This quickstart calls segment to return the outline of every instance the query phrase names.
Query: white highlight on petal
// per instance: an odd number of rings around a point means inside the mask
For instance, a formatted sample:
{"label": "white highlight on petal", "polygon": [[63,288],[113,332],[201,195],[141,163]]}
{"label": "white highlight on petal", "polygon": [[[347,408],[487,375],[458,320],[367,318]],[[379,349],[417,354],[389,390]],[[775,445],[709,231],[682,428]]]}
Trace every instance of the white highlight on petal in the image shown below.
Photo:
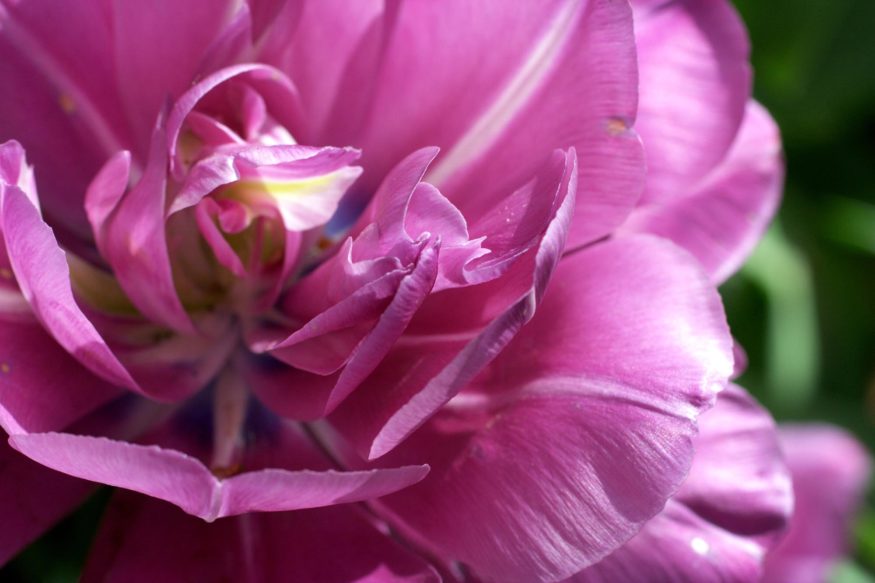
{"label": "white highlight on petal", "polygon": [[704,556],[710,551],[710,545],[707,541],[700,537],[695,537],[690,541],[690,545],[692,549],[696,554]]}
{"label": "white highlight on petal", "polygon": [[492,105],[446,154],[438,159],[437,164],[427,175],[426,180],[437,187],[460,168],[479,157],[500,135],[506,128],[514,117],[534,94],[550,71],[557,55],[569,37],[576,21],[575,15],[583,3],[569,0],[557,14],[546,33],[530,54],[526,61]]}

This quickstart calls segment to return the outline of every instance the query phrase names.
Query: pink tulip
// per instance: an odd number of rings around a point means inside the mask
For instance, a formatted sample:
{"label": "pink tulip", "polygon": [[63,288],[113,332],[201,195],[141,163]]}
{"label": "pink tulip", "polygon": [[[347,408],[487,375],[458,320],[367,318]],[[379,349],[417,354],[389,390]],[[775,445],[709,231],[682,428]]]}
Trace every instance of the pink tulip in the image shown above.
{"label": "pink tulip", "polygon": [[[10,437],[2,456],[0,559],[6,560],[81,502],[97,483],[116,487],[86,567],[84,581],[430,581],[435,580],[554,581],[614,570],[618,560],[639,580],[681,578],[690,549],[707,573],[750,573],[786,517],[785,479],[768,417],[739,389],[729,388],[734,348],[715,286],[740,264],[774,211],[781,183],[778,136],[767,113],[749,100],[748,44],[737,16],[723,0],[664,3],[613,0],[485,1],[196,0],[184,1],[0,0],[0,141],[0,218],[5,250],[0,257],[0,422]],[[660,563],[638,555],[636,548],[650,539],[666,551]],[[735,480],[752,472],[761,477],[741,491]],[[714,455],[733,461],[722,474]]]}

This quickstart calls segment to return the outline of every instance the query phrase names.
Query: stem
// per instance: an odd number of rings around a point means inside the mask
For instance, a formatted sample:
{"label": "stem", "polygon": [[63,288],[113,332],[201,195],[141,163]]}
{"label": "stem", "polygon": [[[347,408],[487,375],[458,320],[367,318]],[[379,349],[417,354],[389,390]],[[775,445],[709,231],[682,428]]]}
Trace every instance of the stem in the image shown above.
{"label": "stem", "polygon": [[239,468],[239,463],[243,447],[242,433],[246,415],[249,395],[245,385],[233,367],[229,366],[224,369],[219,378],[214,389],[213,422],[214,445],[211,466],[213,473],[219,476],[226,476],[234,474]]}

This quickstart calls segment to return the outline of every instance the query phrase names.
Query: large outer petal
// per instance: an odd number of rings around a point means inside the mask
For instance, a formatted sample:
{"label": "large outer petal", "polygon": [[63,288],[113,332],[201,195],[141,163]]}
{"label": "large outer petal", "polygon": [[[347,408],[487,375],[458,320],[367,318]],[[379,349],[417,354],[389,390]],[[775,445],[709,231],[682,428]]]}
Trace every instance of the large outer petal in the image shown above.
{"label": "large outer petal", "polygon": [[22,142],[36,166],[38,179],[45,188],[44,204],[47,218],[55,224],[62,224],[75,235],[88,237],[88,229],[82,207],[82,198],[88,181],[106,157],[119,148],[131,147],[128,128],[116,90],[114,65],[111,50],[112,32],[105,3],[93,0],[72,3],[61,0],[31,0],[26,2],[0,1],[0,79],[6,90],[0,92],[0,142],[13,138]]}
{"label": "large outer petal", "polygon": [[745,119],[734,143],[725,158],[703,179],[694,186],[687,185],[668,195],[653,200],[636,209],[621,229],[628,232],[648,232],[668,238],[693,253],[717,283],[721,283],[739,268],[765,230],[777,209],[783,184],[784,168],[778,129],[766,110],[751,100],[747,106]]}
{"label": "large outer petal", "polygon": [[726,381],[732,369],[731,342],[718,297],[692,259],[668,243],[649,238],[618,240],[587,249],[563,259],[535,318],[474,385],[481,390],[462,394],[385,459],[393,465],[408,459],[428,459],[433,471],[424,482],[382,500],[379,507],[394,516],[403,532],[447,559],[461,560],[486,579],[501,581],[554,580],[571,575],[621,546],[660,510],[686,475],[692,457],[696,418]]}
{"label": "large outer petal", "polygon": [[121,493],[111,501],[81,581],[108,583],[190,582],[217,583],[224,581],[255,583],[278,581],[368,583],[435,583],[440,579],[427,563],[378,530],[356,506],[272,514],[254,514],[224,519],[211,524],[195,519],[164,503],[133,494]]}
{"label": "large outer petal", "polygon": [[783,460],[773,419],[742,389],[733,385],[719,395],[715,408],[700,418],[700,433],[695,442],[696,452],[690,474],[678,493],[669,501],[664,510],[645,525],[641,532],[615,553],[569,580],[575,583],[604,583],[635,580],[644,576],[654,583],[682,583],[688,581],[707,583],[747,583],[761,578],[763,558],[785,527],[792,508],[792,490],[789,473]]}
{"label": "large outer petal", "polygon": [[3,527],[0,531],[0,566],[83,501],[92,489],[93,485],[43,467],[13,450],[5,443],[0,443],[0,515]]}
{"label": "large outer petal", "polygon": [[[301,127],[291,128],[302,143],[318,144],[317,136],[325,136],[325,126],[329,123],[332,104],[339,100],[354,101],[362,97],[340,87],[345,82],[349,87],[350,79],[344,76],[353,58],[377,59],[380,48],[374,42],[365,46],[370,51],[362,55],[362,44],[366,35],[370,35],[372,40],[384,24],[380,18],[385,3],[381,0],[278,0],[267,3],[263,0],[250,0],[253,10],[254,23],[257,31],[263,14],[272,12],[276,15],[273,24],[264,27],[264,33],[257,43],[258,53],[257,60],[273,64],[288,73],[300,91],[302,102],[307,114]],[[361,83],[372,83],[374,79],[359,79]]]}
{"label": "large outer petal", "polygon": [[741,124],[750,90],[749,44],[742,22],[727,0],[669,0],[661,3],[650,0],[634,0],[635,30],[640,66],[640,107],[636,128],[644,142],[648,171],[645,201],[658,203],[682,195],[690,186],[704,177],[726,154]]}
{"label": "large outer petal", "polygon": [[119,92],[136,140],[138,154],[145,155],[154,121],[167,100],[176,98],[189,88],[197,75],[211,72],[201,70],[211,53],[222,49],[218,45],[229,40],[222,35],[237,16],[244,3],[239,0],[192,0],[181,3],[174,0],[157,0],[146,3],[111,0],[112,28],[114,32],[113,45]]}
{"label": "large outer petal", "polygon": [[787,535],[766,558],[764,581],[768,583],[820,583],[828,578],[831,567],[849,549],[850,523],[862,500],[871,472],[871,458],[858,441],[842,429],[825,425],[789,425],[781,428],[781,440],[793,478],[796,506]]}
{"label": "large outer petal", "polygon": [[492,0],[472,3],[461,0],[437,3],[409,0],[389,4],[381,20],[373,23],[361,41],[335,97],[328,128],[313,137],[316,142],[361,145],[365,174],[358,188],[367,196],[390,168],[409,151],[435,144],[444,150],[428,178],[472,220],[526,180],[555,149],[576,148],[580,161],[579,204],[570,242],[575,245],[605,234],[623,220],[641,192],[643,175],[642,152],[636,135],[629,128],[635,120],[637,74],[630,6],[614,0],[523,2],[508,11],[504,1]]}

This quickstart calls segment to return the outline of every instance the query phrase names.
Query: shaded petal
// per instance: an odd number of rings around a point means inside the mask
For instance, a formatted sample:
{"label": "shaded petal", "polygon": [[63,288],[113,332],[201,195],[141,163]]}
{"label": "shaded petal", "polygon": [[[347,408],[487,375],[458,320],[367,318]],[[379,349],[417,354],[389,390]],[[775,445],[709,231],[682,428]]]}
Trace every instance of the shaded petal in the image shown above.
{"label": "shaded petal", "polygon": [[440,579],[426,562],[395,542],[368,521],[360,509],[351,506],[271,514],[255,514],[223,519],[211,524],[195,519],[164,503],[130,493],[119,493],[110,503],[83,574],[83,582],[118,582],[135,583],[203,581],[207,582],[229,580],[244,583],[288,580],[291,575],[297,581],[337,581],[361,583],[436,583]]}
{"label": "shaded petal", "polygon": [[[364,286],[342,301],[321,313],[270,351],[273,356],[297,368],[284,371],[275,371],[266,378],[253,389],[278,413],[295,418],[310,419],[323,416],[332,410],[356,388],[380,363],[401,335],[433,287],[437,275],[438,247],[434,240],[424,242],[419,257],[409,270],[392,272]],[[302,373],[302,369],[322,375],[339,373],[328,382]]]}
{"label": "shaded petal", "polygon": [[703,178],[726,154],[741,124],[751,87],[748,39],[742,23],[730,2],[705,0],[654,2],[650,0],[634,0],[632,4],[635,17],[635,33],[638,49],[640,72],[640,104],[636,126],[645,146],[648,174],[644,201],[658,203],[684,194],[690,186]]}
{"label": "shaded petal", "polygon": [[790,581],[801,583],[817,583],[827,580],[832,567],[849,549],[852,520],[862,501],[872,468],[870,455],[854,437],[836,426],[813,425],[786,425],[781,428],[781,442],[792,474],[796,505],[787,535],[766,558],[764,582],[779,583]]}
{"label": "shaded petal", "polygon": [[428,466],[411,466],[393,469],[351,472],[269,469],[241,474],[225,480],[218,479],[198,460],[180,452],[153,446],[136,445],[103,438],[59,433],[12,435],[9,442],[14,448],[47,467],[84,479],[133,490],[173,503],[188,513],[208,521],[218,518],[256,511],[276,511],[309,508],[374,498],[410,485],[422,479],[428,471]]}
{"label": "shaded petal", "polygon": [[653,233],[670,239],[692,252],[712,276],[715,282],[721,283],[739,268],[762,235],[777,209],[783,184],[784,168],[778,130],[768,113],[756,102],[750,101],[748,105],[744,122],[727,156],[695,187],[684,186],[671,194],[638,208],[622,228],[626,231]]}
{"label": "shaded petal", "polygon": [[159,0],[145,4],[112,0],[112,29],[115,33],[113,40],[115,68],[118,73],[118,90],[139,146],[137,154],[145,155],[150,133],[162,107],[167,100],[176,98],[189,88],[212,50],[221,50],[215,43],[230,40],[223,36],[224,31],[234,23],[242,4],[239,0],[197,0],[181,4],[172,0]]}
{"label": "shaded petal", "polygon": [[788,472],[779,446],[777,432],[772,417],[740,387],[731,386],[721,393],[714,408],[700,417],[700,433],[695,442],[696,453],[690,473],[680,490],[667,504],[665,509],[645,525],[639,534],[607,558],[569,580],[577,583],[633,580],[646,572],[649,581],[660,582],[700,581],[704,583],[744,583],[760,580],[764,555],[783,532],[792,510],[792,489]]}
{"label": "shaded petal", "polygon": [[[331,122],[331,108],[335,100],[347,102],[347,106],[354,106],[353,101],[362,98],[355,93],[361,92],[373,79],[355,78],[355,85],[350,78],[350,62],[354,59],[376,59],[380,50],[375,42],[363,46],[364,39],[376,40],[384,6],[383,0],[361,0],[351,3],[346,0],[288,0],[270,1],[258,0],[253,11],[257,31],[264,19],[262,15],[270,10],[275,14],[272,24],[266,27],[258,46],[258,60],[272,64],[284,71],[294,80],[301,93],[301,101],[306,114],[296,126],[290,128],[303,143],[327,145],[332,142],[325,137],[325,126]],[[344,144],[351,142],[345,140],[333,143]]]}
{"label": "shaded petal", "polygon": [[145,316],[178,332],[194,334],[194,327],[181,302],[174,284],[166,237],[165,214],[168,156],[163,119],[158,119],[152,138],[148,163],[143,176],[132,189],[126,192],[124,158],[121,154],[109,160],[88,190],[85,203],[100,253],[112,267],[119,283],[128,297]]}
{"label": "shaded petal", "polygon": [[691,258],[666,242],[649,238],[615,240],[572,254],[561,262],[537,314],[467,392],[461,394],[380,463],[395,464],[407,459],[426,459],[434,470],[424,482],[382,500],[380,506],[396,517],[404,533],[444,558],[462,560],[483,578],[505,581],[553,580],[571,575],[621,546],[660,510],[685,477],[692,458],[696,419],[732,373],[731,342],[717,294]]}
{"label": "shaded petal", "polygon": [[94,376],[44,331],[37,321],[28,317],[4,317],[0,318],[0,424],[9,433],[51,431],[61,429],[120,394],[121,390]]}
{"label": "shaded petal", "polygon": [[366,172],[359,190],[367,193],[405,153],[427,145],[440,146],[444,152],[425,180],[435,184],[473,222],[507,193],[526,181],[556,149],[576,148],[580,160],[579,205],[569,244],[574,245],[602,236],[622,221],[635,202],[643,186],[643,159],[637,136],[629,129],[635,118],[637,78],[631,12],[626,3],[595,0],[584,2],[560,0],[520,5],[511,11],[500,1],[463,2],[440,3],[409,1],[393,4],[359,49],[361,57],[352,62],[334,106],[330,126],[316,141],[361,145]]}
{"label": "shaded petal", "polygon": [[44,190],[44,205],[47,218],[52,224],[64,226],[63,238],[70,234],[87,239],[91,237],[81,204],[87,182],[107,156],[120,149],[131,147],[130,134],[116,90],[114,65],[111,52],[106,49],[112,45],[109,15],[103,2],[87,1],[70,4],[61,0],[38,0],[25,2],[4,2],[0,8],[0,76],[9,90],[0,93],[0,142],[13,138],[22,142],[28,151]]}
{"label": "shaded petal", "polygon": [[94,488],[93,484],[73,478],[46,468],[30,460],[12,449],[5,442],[0,444],[0,474],[3,478],[0,482],[0,518],[4,526],[0,534],[0,566],[84,501]]}
{"label": "shaded petal", "polygon": [[[51,228],[43,222],[36,204],[37,196],[34,190],[27,192],[13,184],[8,183],[5,176],[0,176],[0,220],[9,260],[23,294],[44,326],[63,347],[94,373],[114,384],[137,390],[137,385],[106,344],[92,324],[79,308],[73,296],[69,268],[64,253],[59,247]],[[0,146],[4,151],[16,150],[23,163],[24,152],[16,142],[9,142]]]}
{"label": "shaded petal", "polygon": [[769,413],[761,406],[741,387],[732,384],[720,394],[715,407],[703,416],[700,423],[700,433],[696,440],[696,455],[690,474],[676,498],[703,518],[731,533],[754,540],[764,549],[770,548],[783,533],[793,507],[792,487],[788,470],[782,454],[774,421]]}

